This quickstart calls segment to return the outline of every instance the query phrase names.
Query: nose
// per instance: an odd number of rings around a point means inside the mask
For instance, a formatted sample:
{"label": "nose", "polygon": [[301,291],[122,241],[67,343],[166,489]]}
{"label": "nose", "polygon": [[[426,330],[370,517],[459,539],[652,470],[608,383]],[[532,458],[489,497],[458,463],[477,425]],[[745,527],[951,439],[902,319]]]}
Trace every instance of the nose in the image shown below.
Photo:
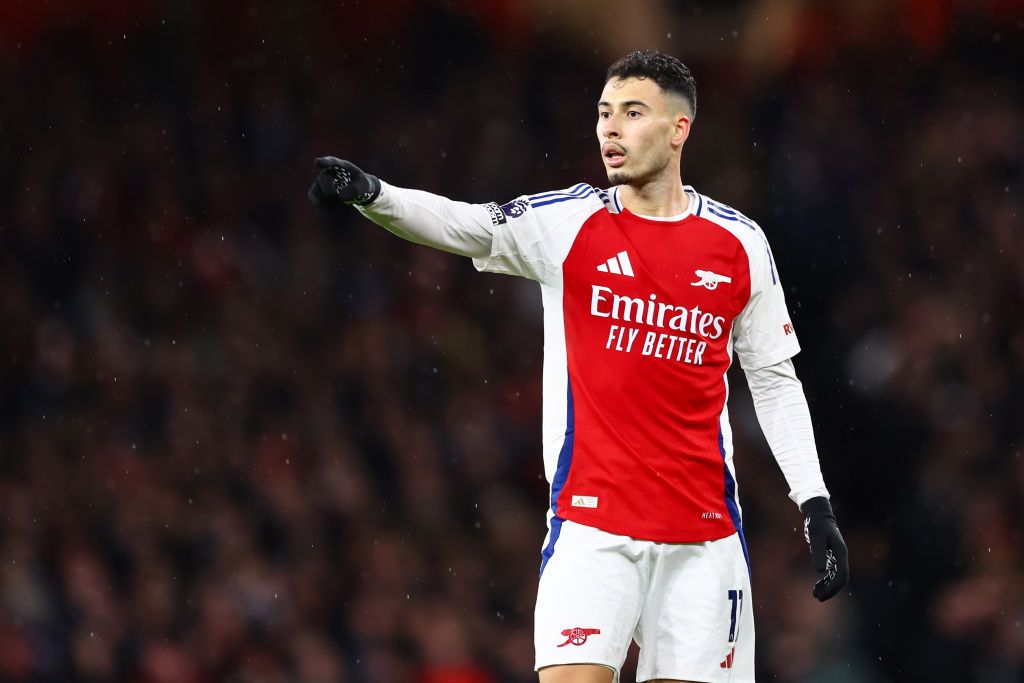
{"label": "nose", "polygon": [[615,115],[605,118],[601,118],[598,130],[603,140],[616,139],[620,137],[619,127]]}

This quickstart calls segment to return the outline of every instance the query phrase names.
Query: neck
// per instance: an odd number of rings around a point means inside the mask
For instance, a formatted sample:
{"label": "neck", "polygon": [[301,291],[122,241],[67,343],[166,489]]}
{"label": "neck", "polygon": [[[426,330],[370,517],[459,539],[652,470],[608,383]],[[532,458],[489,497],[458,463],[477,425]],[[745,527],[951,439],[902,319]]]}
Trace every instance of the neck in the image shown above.
{"label": "neck", "polygon": [[624,207],[633,213],[644,216],[661,217],[668,217],[677,215],[686,211],[689,204],[689,196],[684,192],[679,173],[665,175],[645,182],[623,185],[620,191],[620,198]]}

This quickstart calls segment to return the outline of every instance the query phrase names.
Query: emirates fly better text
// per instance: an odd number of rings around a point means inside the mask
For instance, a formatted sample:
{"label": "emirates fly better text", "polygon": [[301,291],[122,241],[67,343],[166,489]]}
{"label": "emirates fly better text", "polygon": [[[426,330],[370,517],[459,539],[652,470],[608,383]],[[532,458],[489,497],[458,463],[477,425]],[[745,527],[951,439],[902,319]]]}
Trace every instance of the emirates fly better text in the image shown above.
{"label": "emirates fly better text", "polygon": [[639,351],[640,355],[701,366],[707,342],[700,338],[716,340],[724,333],[725,317],[702,311],[698,306],[687,308],[670,304],[657,300],[657,295],[652,293],[645,299],[615,294],[608,286],[592,285],[590,313],[594,316],[676,331],[693,336],[681,336],[666,332],[646,331],[641,342],[640,336],[643,330],[634,326],[611,324],[606,343],[606,349],[628,353]]}

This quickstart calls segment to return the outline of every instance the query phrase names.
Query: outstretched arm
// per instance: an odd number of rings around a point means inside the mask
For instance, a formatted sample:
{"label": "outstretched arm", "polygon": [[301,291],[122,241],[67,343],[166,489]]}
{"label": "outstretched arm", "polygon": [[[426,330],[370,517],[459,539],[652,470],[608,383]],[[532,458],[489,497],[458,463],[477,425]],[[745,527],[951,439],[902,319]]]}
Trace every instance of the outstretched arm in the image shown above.
{"label": "outstretched arm", "polygon": [[773,365],[745,371],[758,420],[773,453],[790,487],[790,496],[804,513],[805,539],[809,544],[815,569],[823,575],[816,583],[812,594],[821,601],[829,599],[841,590],[848,580],[848,551],[837,524],[820,470],[808,405],[791,359]]}
{"label": "outstretched arm", "polygon": [[484,258],[490,254],[493,235],[492,210],[487,206],[454,201],[431,193],[392,186],[363,171],[350,162],[332,157],[323,157],[316,160],[319,173],[309,192],[310,200],[319,205],[332,206],[342,204],[354,205],[364,216],[401,238],[423,245],[474,258]]}

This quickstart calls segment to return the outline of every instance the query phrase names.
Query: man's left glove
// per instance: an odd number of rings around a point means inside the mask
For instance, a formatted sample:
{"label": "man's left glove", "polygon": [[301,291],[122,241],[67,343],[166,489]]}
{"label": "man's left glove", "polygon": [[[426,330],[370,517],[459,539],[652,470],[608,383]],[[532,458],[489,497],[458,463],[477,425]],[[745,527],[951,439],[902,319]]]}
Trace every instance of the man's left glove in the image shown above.
{"label": "man's left glove", "polygon": [[813,596],[822,602],[834,596],[847,584],[849,576],[848,550],[840,532],[829,500],[824,497],[816,497],[805,501],[801,507],[804,517],[804,536],[809,545],[815,570],[824,574],[814,585]]}
{"label": "man's left glove", "polygon": [[366,173],[351,162],[333,157],[315,158],[315,164],[320,170],[308,194],[311,201],[318,205],[332,207],[342,204],[355,204],[364,205],[373,202],[379,194],[381,189],[380,181],[374,176]]}

